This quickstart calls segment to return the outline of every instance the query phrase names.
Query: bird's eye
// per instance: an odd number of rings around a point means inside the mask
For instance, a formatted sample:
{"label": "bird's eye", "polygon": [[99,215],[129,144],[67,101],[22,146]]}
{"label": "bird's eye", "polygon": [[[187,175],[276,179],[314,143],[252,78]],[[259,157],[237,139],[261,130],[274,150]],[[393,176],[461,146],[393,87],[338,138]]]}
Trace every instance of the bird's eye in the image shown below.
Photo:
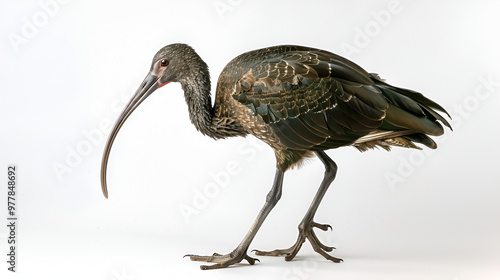
{"label": "bird's eye", "polygon": [[165,59],[162,59],[160,63],[162,64],[160,65],[164,67],[167,66],[169,63],[169,61]]}

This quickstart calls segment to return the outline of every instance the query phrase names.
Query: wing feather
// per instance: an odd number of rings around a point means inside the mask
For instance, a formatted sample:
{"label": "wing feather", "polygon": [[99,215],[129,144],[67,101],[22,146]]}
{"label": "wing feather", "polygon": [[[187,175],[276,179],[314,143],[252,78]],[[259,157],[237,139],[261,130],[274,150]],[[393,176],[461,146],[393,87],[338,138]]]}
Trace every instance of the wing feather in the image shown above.
{"label": "wing feather", "polygon": [[432,148],[437,145],[427,135],[442,135],[443,129],[440,123],[451,128],[450,124],[436,110],[447,113],[440,105],[417,92],[392,86],[386,83],[375,74],[370,74],[357,65],[344,58],[325,51],[295,46],[268,48],[262,53],[255,52],[243,55],[249,68],[238,82],[240,86],[234,93],[233,98],[245,105],[256,115],[261,117],[263,122],[269,125],[285,147],[296,150],[317,150],[334,148],[352,144],[361,149],[370,148],[378,145],[386,149],[392,145],[410,147],[415,147],[412,142],[420,143]]}

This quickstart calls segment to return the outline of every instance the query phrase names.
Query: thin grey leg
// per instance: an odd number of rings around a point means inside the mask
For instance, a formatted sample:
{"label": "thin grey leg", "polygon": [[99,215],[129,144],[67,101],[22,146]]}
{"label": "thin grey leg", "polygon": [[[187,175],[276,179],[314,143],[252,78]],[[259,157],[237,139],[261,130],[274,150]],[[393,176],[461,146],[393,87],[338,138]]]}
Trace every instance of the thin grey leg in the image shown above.
{"label": "thin grey leg", "polygon": [[325,252],[330,252],[336,248],[332,247],[326,246],[319,241],[313,230],[315,227],[325,231],[332,228],[330,225],[316,223],[313,219],[321,202],[329,187],[335,178],[337,170],[337,166],[334,161],[330,158],[322,151],[317,151],[316,154],[325,166],[325,171],[323,180],[307,212],[298,227],[299,231],[298,239],[294,245],[287,249],[278,249],[271,251],[263,251],[255,250],[256,255],[275,256],[285,255],[285,260],[290,261],[295,257],[305,240],[308,239],[315,251],[327,259],[336,262],[340,262],[343,260],[329,255],[329,254]]}
{"label": "thin grey leg", "polygon": [[222,255],[215,253],[211,256],[185,255],[190,257],[191,260],[196,261],[214,262],[216,264],[209,266],[203,265],[199,267],[203,270],[229,267],[227,266],[238,263],[245,259],[252,265],[254,264],[257,259],[249,257],[247,253],[248,248],[265,219],[274,207],[281,197],[284,172],[277,168],[273,186],[266,198],[266,201],[263,207],[259,213],[255,221],[246,235],[241,242],[230,254]]}

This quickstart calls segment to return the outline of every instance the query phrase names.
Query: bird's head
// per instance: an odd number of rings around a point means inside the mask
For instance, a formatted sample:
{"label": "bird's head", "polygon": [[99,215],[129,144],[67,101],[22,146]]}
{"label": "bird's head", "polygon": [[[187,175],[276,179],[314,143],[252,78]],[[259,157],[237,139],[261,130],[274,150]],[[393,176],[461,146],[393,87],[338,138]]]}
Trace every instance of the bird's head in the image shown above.
{"label": "bird's head", "polygon": [[189,68],[198,65],[193,65],[202,60],[194,50],[194,49],[185,44],[172,44],[164,47],[156,53],[152,61],[149,75],[155,76],[158,79],[157,82],[159,88],[170,82],[182,82],[190,72]]}
{"label": "bird's head", "polygon": [[136,92],[123,111],[117,120],[108,138],[103,155],[101,167],[101,185],[104,196],[107,198],[108,196],[106,180],[106,173],[108,160],[111,148],[115,138],[118,132],[126,120],[135,109],[152,93],[157,89],[171,82],[181,82],[189,76],[190,68],[194,64],[189,61],[202,61],[196,53],[190,46],[183,44],[172,44],[164,47],[157,52],[153,59],[150,70],[146,77],[140,85]]}

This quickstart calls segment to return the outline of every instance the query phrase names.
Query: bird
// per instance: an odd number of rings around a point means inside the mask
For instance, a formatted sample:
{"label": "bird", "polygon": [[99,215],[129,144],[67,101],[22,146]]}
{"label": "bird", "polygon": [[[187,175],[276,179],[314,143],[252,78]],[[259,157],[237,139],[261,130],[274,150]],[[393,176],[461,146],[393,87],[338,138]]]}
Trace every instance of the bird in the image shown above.
{"label": "bird", "polygon": [[443,125],[452,130],[450,123],[438,111],[452,119],[443,107],[416,91],[393,86],[389,84],[377,74],[369,73],[350,60],[325,50],[295,45],[279,45],[246,52],[236,57],[225,66],[218,78],[215,97],[212,104],[210,76],[208,66],[191,46],[179,42],[163,47],[154,55],[149,72],[117,120],[108,137],[101,163],[101,185],[104,196],[108,198],[106,173],[111,148],[119,130],[135,109],[156,90],[172,82],[180,83],[182,88],[192,124],[202,134],[215,139],[252,135],[270,146],[274,152],[276,160],[275,177],[263,206],[247,234],[232,252],[225,254],[201,255],[187,254],[191,260],[212,263],[199,266],[203,270],[229,267],[245,260],[252,265],[259,260],[248,255],[249,246],[266,218],[281,197],[284,174],[288,170],[299,166],[307,158],[318,157],[325,167],[323,179],[310,206],[298,227],[298,238],[290,248],[267,251],[253,250],[257,256],[285,256],[285,261],[293,260],[307,239],[315,251],[328,260],[336,263],[344,261],[330,254],[335,248],[323,244],[318,238],[314,230],[332,229],[331,225],[318,223],[313,219],[328,188],[335,178],[338,166],[324,151],[341,147],[352,146],[363,152],[375,148],[381,148],[389,151],[393,147],[422,149],[418,144],[434,149],[438,146],[430,136],[441,136],[444,132]]}

